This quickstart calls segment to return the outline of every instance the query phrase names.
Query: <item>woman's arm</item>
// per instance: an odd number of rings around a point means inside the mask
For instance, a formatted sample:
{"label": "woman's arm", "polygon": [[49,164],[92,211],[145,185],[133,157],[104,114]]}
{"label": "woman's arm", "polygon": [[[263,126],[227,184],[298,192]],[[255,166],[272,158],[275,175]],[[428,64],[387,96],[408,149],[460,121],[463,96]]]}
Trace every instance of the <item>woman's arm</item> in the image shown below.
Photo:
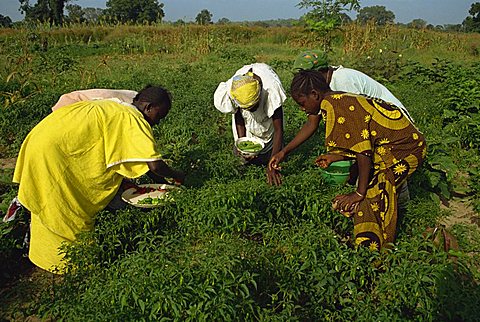
{"label": "woman's arm", "polygon": [[326,168],[333,162],[339,161],[346,160],[349,158],[347,157],[339,154],[335,154],[330,153],[326,154],[323,154],[318,157],[317,158],[315,162],[317,166],[318,166],[325,169]]}
{"label": "woman's arm", "polygon": [[337,204],[337,209],[345,211],[352,211],[354,206],[361,201],[366,197],[368,185],[370,178],[370,173],[372,165],[371,157],[361,153],[357,153],[356,156],[358,167],[358,181],[357,190],[354,192],[349,194],[336,196],[334,200]]}
{"label": "woman's arm", "polygon": [[[273,121],[274,129],[273,144],[271,156],[272,156],[278,153],[282,149],[283,143],[283,108],[279,106],[275,111],[272,117]],[[274,169],[270,167],[267,167],[267,180],[268,184],[273,185],[281,185],[281,176],[278,170]]]}
{"label": "woman's arm", "polygon": [[245,137],[246,135],[246,131],[245,122],[240,110],[239,108],[235,113],[235,123],[238,137]]}
{"label": "woman's arm", "polygon": [[185,176],[182,172],[175,170],[171,168],[162,160],[156,160],[158,161],[147,162],[147,164],[151,173],[151,177],[155,179],[155,175],[156,176],[164,178],[172,178],[181,183],[183,183],[185,178]]}
{"label": "woman's arm", "polygon": [[293,140],[289,143],[280,151],[273,156],[272,157],[269,163],[269,168],[280,170],[279,164],[290,152],[294,150],[303,143],[315,133],[318,128],[321,119],[322,119],[321,115],[308,115],[307,121],[302,127]]}
{"label": "woman's arm", "polygon": [[272,117],[274,129],[273,142],[272,151],[272,155],[274,155],[279,152],[282,148],[283,142],[283,109],[284,108],[280,107],[275,110],[275,111]]}
{"label": "woman's arm", "polygon": [[367,188],[369,183],[370,177],[370,173],[372,166],[372,161],[371,157],[365,155],[360,153],[357,153],[356,155],[358,167],[358,181],[357,192],[362,195],[366,197]]}
{"label": "woman's arm", "polygon": [[322,119],[321,115],[308,115],[307,123],[305,123],[292,141],[288,143],[286,147],[282,151],[287,155],[292,151],[302,144],[314,134],[318,128],[321,119]]}

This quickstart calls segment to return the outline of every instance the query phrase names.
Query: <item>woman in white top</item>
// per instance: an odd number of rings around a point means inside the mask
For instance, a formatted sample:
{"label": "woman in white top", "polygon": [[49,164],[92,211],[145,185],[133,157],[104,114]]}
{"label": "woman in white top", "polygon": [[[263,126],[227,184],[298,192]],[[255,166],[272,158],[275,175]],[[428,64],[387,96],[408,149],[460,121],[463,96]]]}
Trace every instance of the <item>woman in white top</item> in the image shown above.
{"label": "woman in white top", "polygon": [[332,91],[339,91],[363,95],[375,98],[379,98],[387,102],[392,103],[400,109],[402,113],[413,123],[413,121],[407,110],[401,102],[383,85],[367,75],[357,70],[341,66],[329,66],[325,52],[313,51],[305,51],[298,55],[294,63],[293,71],[306,70],[317,70],[324,78]]}
{"label": "woman in white top", "polygon": [[[256,63],[244,66],[235,72],[234,76],[225,82],[221,82],[214,93],[214,105],[221,113],[232,114],[232,128],[234,140],[243,137],[254,137],[262,141],[265,146],[257,158],[245,159],[245,163],[266,165],[271,156],[280,151],[283,145],[283,103],[286,99],[286,95],[278,76],[271,67],[263,63]],[[275,170],[267,169],[267,180],[269,184],[277,185],[281,183],[280,174]]]}

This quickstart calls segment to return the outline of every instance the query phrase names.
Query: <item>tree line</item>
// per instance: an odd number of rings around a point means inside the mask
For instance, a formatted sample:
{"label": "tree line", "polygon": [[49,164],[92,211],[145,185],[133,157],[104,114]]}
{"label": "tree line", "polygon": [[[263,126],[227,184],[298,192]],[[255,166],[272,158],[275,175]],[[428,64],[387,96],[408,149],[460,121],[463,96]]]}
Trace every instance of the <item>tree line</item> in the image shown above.
{"label": "tree line", "polygon": [[[480,2],[471,5],[469,12],[469,16],[465,18],[462,24],[454,25],[433,25],[422,19],[414,19],[405,25],[410,28],[421,29],[425,28],[430,29],[454,31],[480,32]],[[385,6],[376,5],[373,6],[361,8],[358,13],[356,20],[361,23],[366,23],[373,20],[378,25],[394,24],[395,14],[391,11],[386,9]]]}
{"label": "tree line", "polygon": [[[165,16],[164,5],[156,0],[107,0],[105,9],[86,7],[71,3],[75,0],[37,0],[35,4],[31,4],[29,0],[19,0],[19,11],[25,15],[24,22],[45,23],[60,26],[66,23],[97,23],[101,22],[112,23],[155,23],[162,22]],[[283,26],[302,25],[321,33],[325,30],[334,28],[353,21],[344,11],[357,11],[356,22],[363,24],[373,22],[377,25],[395,24],[395,14],[384,6],[377,5],[360,8],[360,0],[301,0],[296,7],[309,9],[308,13],[298,19],[285,19],[243,22],[242,24],[262,26]],[[453,25],[433,25],[422,19],[415,19],[406,24],[398,24],[419,29],[423,28],[440,30],[453,31],[480,32],[480,1],[472,4],[467,16],[461,24]],[[197,15],[193,23],[204,25],[213,24],[213,14],[207,9],[202,9]],[[10,17],[0,15],[0,27],[10,27],[14,25]],[[219,18],[216,24],[228,24],[233,23],[227,18]],[[180,19],[172,23],[176,25],[191,23]]]}

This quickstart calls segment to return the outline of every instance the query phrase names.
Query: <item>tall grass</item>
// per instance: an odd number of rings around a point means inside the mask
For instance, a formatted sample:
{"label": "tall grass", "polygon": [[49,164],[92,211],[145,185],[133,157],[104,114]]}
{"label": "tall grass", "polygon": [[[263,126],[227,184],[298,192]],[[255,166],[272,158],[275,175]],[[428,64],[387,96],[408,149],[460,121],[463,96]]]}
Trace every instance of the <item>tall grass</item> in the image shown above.
{"label": "tall grass", "polygon": [[414,29],[394,25],[378,26],[373,23],[362,25],[356,23],[352,23],[345,26],[341,34],[342,38],[341,48],[343,55],[357,55],[355,56],[367,55],[374,51],[381,49],[399,52],[415,53],[417,59],[427,58],[425,60],[429,59],[433,56],[438,56],[441,58],[453,58],[471,61],[478,60],[480,44],[480,34],[453,33],[424,29]]}
{"label": "tall grass", "polygon": [[[266,44],[286,45],[295,50],[320,47],[318,36],[299,27],[270,27],[231,25],[189,25],[177,26],[161,24],[153,25],[107,25],[101,24],[93,26],[82,24],[74,24],[63,28],[51,27],[47,24],[39,24],[34,28],[0,29],[1,54],[8,54],[20,43],[36,42],[45,49],[69,45],[87,46],[100,43],[111,46],[110,51],[116,49],[124,53],[156,53],[160,52],[177,54],[186,52],[196,55],[204,55],[231,46],[262,46]],[[429,61],[434,57],[453,58],[470,61],[477,60],[480,53],[480,34],[451,33],[422,29],[414,29],[392,25],[377,26],[372,23],[364,25],[353,23],[344,26],[337,34],[337,40],[332,51],[339,56],[365,56],[381,49],[407,54]]]}

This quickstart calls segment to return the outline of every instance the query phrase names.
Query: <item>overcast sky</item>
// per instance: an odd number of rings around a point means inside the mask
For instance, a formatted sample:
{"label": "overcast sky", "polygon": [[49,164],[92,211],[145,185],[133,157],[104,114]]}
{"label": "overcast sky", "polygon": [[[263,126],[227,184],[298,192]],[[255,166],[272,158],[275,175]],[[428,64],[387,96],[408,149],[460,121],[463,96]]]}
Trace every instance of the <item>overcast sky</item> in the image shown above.
{"label": "overcast sky", "polygon": [[[227,18],[232,21],[281,19],[292,18],[298,18],[306,12],[296,7],[300,0],[158,0],[164,3],[165,19],[171,21],[182,19],[186,21],[194,20],[197,14],[203,9],[209,10],[213,15],[213,21],[223,18]],[[480,1],[462,0],[359,0],[362,7],[381,5],[394,13],[396,22],[406,23],[418,18],[423,19],[434,25],[453,24],[459,24],[469,15],[468,11],[472,4]],[[24,19],[19,11],[19,0],[0,0],[0,14],[8,16],[14,21]],[[90,7],[105,8],[106,0],[73,0],[74,3],[84,7]],[[31,5],[36,0],[30,0]],[[355,17],[355,13],[350,16]]]}

